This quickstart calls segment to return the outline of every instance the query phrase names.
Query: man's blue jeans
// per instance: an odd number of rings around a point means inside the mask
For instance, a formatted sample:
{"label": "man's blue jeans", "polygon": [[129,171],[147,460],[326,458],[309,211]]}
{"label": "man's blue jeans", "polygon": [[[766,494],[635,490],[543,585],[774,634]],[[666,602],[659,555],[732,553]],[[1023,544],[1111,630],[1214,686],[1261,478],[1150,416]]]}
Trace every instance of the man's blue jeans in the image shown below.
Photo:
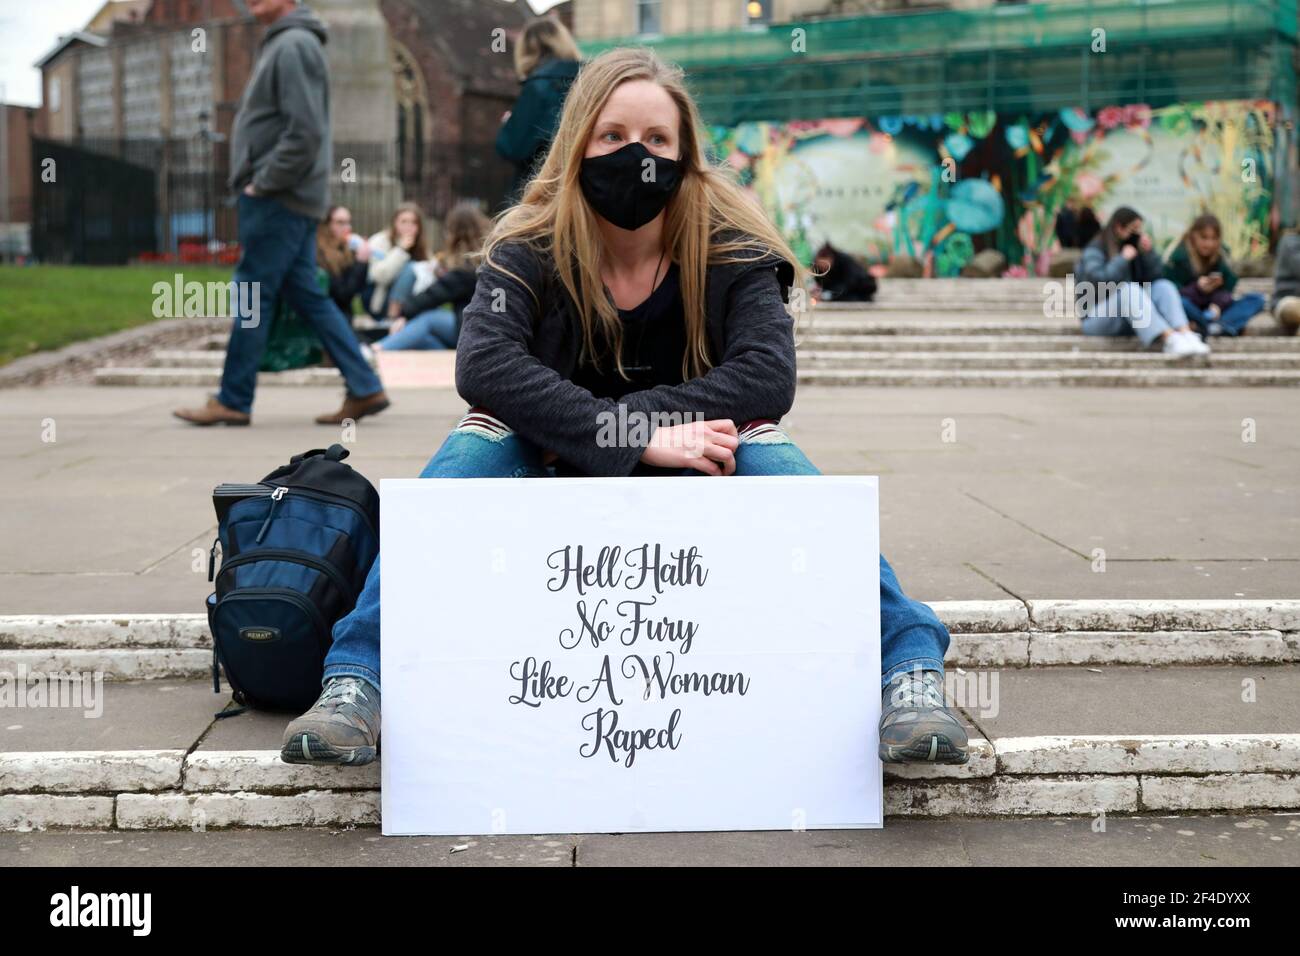
{"label": "man's blue jeans", "polygon": [[[881,688],[899,673],[917,670],[943,671],[943,657],[949,644],[949,633],[930,607],[905,596],[890,565],[880,556]],[[550,477],[538,448],[506,428],[482,427],[466,418],[448,437],[421,474],[420,478]],[[354,610],[337,622],[333,630],[334,643],[326,656],[324,678],[355,676],[380,686],[380,560],[376,558]],[[742,430],[736,457],[736,475],[815,475],[820,473],[784,433],[774,425]],[[691,469],[683,475],[706,477]]]}
{"label": "man's blue jeans", "polygon": [[[316,283],[316,222],[267,197],[251,197],[241,193],[238,200],[238,233],[242,256],[235,270],[231,307],[233,320],[218,399],[222,405],[240,412],[251,412],[259,363],[265,350],[277,296],[284,295],[291,307],[314,327],[325,350],[344,377],[348,393],[355,397],[369,396],[382,390],[382,383],[366,361],[346,317]],[[253,317],[251,283],[258,283],[257,314]]]}
{"label": "man's blue jeans", "polygon": [[[1248,293],[1234,300],[1231,306],[1224,310],[1217,320],[1223,329],[1225,335],[1236,336],[1241,334],[1249,320],[1264,309],[1266,302],[1265,297],[1257,293]],[[1185,296],[1182,301],[1185,312],[1189,319],[1206,330],[1213,320]]]}

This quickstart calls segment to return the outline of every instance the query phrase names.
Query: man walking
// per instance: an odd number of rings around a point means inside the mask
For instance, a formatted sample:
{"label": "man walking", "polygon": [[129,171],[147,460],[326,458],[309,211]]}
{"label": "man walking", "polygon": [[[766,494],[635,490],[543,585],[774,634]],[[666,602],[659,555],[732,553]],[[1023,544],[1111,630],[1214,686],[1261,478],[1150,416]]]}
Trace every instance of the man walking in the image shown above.
{"label": "man walking", "polygon": [[331,158],[328,71],[323,51],[327,29],[316,15],[293,0],[245,0],[249,11],[268,28],[234,121],[231,139],[230,187],[238,193],[238,235],[242,254],[234,274],[231,310],[234,318],[219,392],[202,407],[176,410],[175,416],[197,425],[249,425],[258,368],[264,351],[276,298],[281,295],[312,325],[346,383],[347,394],[340,410],[316,417],[318,424],[336,424],[378,413],[390,405],[381,382],[367,362],[345,316],[317,284],[315,255],[316,227],[327,209]]}

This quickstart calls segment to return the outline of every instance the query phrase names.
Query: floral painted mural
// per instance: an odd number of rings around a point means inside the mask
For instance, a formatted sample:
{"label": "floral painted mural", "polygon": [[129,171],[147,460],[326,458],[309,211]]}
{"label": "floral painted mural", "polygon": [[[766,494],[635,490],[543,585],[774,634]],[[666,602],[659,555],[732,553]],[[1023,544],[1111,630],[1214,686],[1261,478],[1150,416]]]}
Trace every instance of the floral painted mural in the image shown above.
{"label": "floral painted mural", "polygon": [[1116,207],[1129,204],[1143,213],[1159,244],[1174,242],[1190,220],[1203,210],[1217,214],[1225,227],[1225,241],[1238,257],[1266,250],[1270,227],[1275,118],[1271,102],[1230,101],[1181,104],[1158,109],[1135,105],[1105,107],[1091,114],[1073,108],[1031,118],[977,113],[775,123],[760,122],[710,129],[715,153],[736,169],[805,258],[824,240],[881,264],[898,254],[921,258],[929,275],[954,276],[978,249],[993,247],[1005,254],[1014,274],[1045,274],[1056,245],[1053,224],[1067,201],[1090,204],[1102,220]]}

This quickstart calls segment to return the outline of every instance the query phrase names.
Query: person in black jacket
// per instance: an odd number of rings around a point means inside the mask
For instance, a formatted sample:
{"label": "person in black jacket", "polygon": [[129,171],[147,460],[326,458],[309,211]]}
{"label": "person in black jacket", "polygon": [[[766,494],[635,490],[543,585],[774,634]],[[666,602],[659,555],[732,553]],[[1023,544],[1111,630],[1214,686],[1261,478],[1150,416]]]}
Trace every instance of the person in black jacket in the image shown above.
{"label": "person in black jacket", "polygon": [[522,84],[520,93],[512,110],[505,114],[496,141],[496,151],[516,167],[510,190],[511,202],[518,200],[533,171],[548,149],[568,90],[579,70],[579,52],[572,36],[562,23],[552,17],[539,17],[526,24],[515,46],[515,67]]}
{"label": "person in black jacket", "polygon": [[331,206],[317,230],[317,265],[329,275],[329,296],[349,320],[353,314],[353,300],[363,292],[366,280],[369,257],[368,245],[363,237],[352,231],[351,212],[345,206]]}
{"label": "person in black jacket", "polygon": [[1072,197],[1065,204],[1058,214],[1055,225],[1056,236],[1063,248],[1084,249],[1100,232],[1102,227],[1091,205]]}
{"label": "person in black jacket", "polygon": [[[567,474],[689,476],[819,475],[818,471],[778,424],[793,405],[796,381],[794,325],[784,303],[807,275],[782,235],[726,168],[715,167],[706,159],[697,107],[686,90],[681,69],[664,63],[651,49],[640,47],[608,50],[585,66],[569,95],[552,148],[521,202],[500,217],[488,239],[456,355],[456,389],[471,408],[424,469],[423,478],[551,478]],[[883,694],[878,754],[883,761],[967,763],[968,737],[962,723],[944,704],[943,659],[950,635],[931,608],[907,596],[882,555],[866,582],[879,590],[881,671],[861,692]],[[281,753],[285,762],[370,763],[377,755],[380,729],[380,562],[377,558],[353,610],[334,626],[319,702],[285,729]],[[760,516],[743,533],[762,534]]]}
{"label": "person in black jacket", "polygon": [[814,266],[818,274],[817,279],[820,290],[820,299],[830,302],[871,302],[878,289],[877,280],[851,256],[835,248],[827,241],[815,255]]}
{"label": "person in black jacket", "polygon": [[483,243],[491,223],[473,202],[460,202],[449,212],[444,224],[445,245],[436,257],[438,276],[429,288],[397,304],[399,316],[393,323],[388,336],[376,343],[375,347],[386,350],[416,350],[455,349],[459,335],[462,311],[472,298],[476,282],[475,271]]}

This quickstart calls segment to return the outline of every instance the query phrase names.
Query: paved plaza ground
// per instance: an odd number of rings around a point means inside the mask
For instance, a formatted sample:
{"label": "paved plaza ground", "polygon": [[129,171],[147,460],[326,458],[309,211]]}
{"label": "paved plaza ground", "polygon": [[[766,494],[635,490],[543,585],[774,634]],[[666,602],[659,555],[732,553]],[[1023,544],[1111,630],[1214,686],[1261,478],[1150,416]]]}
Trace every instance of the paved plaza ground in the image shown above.
{"label": "paved plaza ground", "polygon": [[[881,476],[882,546],[907,589],[923,600],[1022,598],[1279,598],[1300,593],[1300,392],[1284,389],[890,389],[802,387],[788,423],[791,434],[826,473]],[[194,429],[171,418],[170,408],[201,398],[193,389],[71,386],[6,391],[0,407],[0,478],[7,497],[4,534],[0,538],[0,613],[199,612],[208,589],[205,560],[216,527],[209,492],[220,481],[255,481],[294,453],[340,440],[339,429],[312,425],[312,415],[337,406],[339,391],[325,388],[263,389],[249,429]],[[395,389],[392,409],[358,425],[350,462],[371,479],[415,476],[465,408],[452,390]]]}

